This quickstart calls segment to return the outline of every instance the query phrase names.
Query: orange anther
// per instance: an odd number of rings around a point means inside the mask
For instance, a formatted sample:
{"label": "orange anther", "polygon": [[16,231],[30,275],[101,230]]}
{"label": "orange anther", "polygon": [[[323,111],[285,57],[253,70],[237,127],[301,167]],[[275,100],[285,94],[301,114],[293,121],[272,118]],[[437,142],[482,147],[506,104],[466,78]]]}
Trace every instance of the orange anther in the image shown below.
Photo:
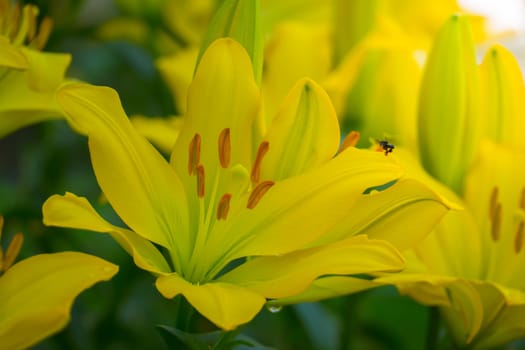
{"label": "orange anther", "polygon": [[230,206],[230,202],[232,195],[228,193],[227,193],[223,195],[219,201],[217,209],[217,220],[226,220],[229,210]]}
{"label": "orange anther", "polygon": [[247,208],[249,209],[253,209],[259,202],[265,194],[275,183],[272,181],[263,181],[257,185],[251,193],[247,203]]}
{"label": "orange anther", "polygon": [[231,158],[231,147],[230,132],[230,128],[224,128],[219,135],[218,143],[218,147],[219,157],[220,163],[223,168],[228,168]]}
{"label": "orange anther", "polygon": [[251,181],[254,183],[258,183],[260,179],[261,165],[263,159],[269,149],[269,142],[267,141],[263,141],[259,146],[254,163],[252,168],[250,178],[251,176]]}
{"label": "orange anther", "polygon": [[200,134],[196,133],[190,142],[189,147],[188,170],[189,175],[191,175],[195,174],[196,168],[200,161],[201,143],[201,139]]}

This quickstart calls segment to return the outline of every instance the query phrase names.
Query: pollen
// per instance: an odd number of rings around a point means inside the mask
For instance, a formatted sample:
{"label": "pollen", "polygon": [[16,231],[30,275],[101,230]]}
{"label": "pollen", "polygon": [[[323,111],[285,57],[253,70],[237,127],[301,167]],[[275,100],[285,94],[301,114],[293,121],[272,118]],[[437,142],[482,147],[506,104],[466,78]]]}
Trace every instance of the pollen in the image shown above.
{"label": "pollen", "polygon": [[498,203],[499,192],[499,188],[495,186],[496,187],[493,187],[490,197],[489,206],[489,218],[492,219],[494,215],[494,210],[495,210]]}
{"label": "pollen", "polygon": [[7,249],[3,258],[2,267],[2,271],[7,271],[11,267],[19,253],[23,244],[24,237],[22,233],[16,233],[12,239]]}
{"label": "pollen", "polygon": [[218,143],[218,147],[219,159],[220,163],[223,168],[227,168],[229,166],[231,158],[231,147],[230,132],[230,128],[224,128],[219,135]]}
{"label": "pollen", "polygon": [[227,193],[223,195],[219,201],[217,208],[217,220],[226,220],[229,210],[230,206],[230,202],[232,195],[228,193]]}
{"label": "pollen", "polygon": [[197,181],[197,193],[199,197],[199,198],[203,198],[205,194],[205,170],[203,164],[198,164],[195,169]]}
{"label": "pollen", "polygon": [[341,152],[347,149],[347,148],[354,147],[356,146],[360,138],[360,133],[357,131],[351,131],[345,138],[341,144],[339,152]]}
{"label": "pollen", "polygon": [[201,139],[200,134],[196,133],[190,142],[189,147],[188,167],[188,171],[189,175],[194,175],[196,171],[196,168],[200,162],[201,144]]}
{"label": "pollen", "polygon": [[256,206],[262,198],[267,192],[275,183],[272,181],[263,181],[257,185],[251,193],[247,203],[247,207],[248,209],[252,209],[256,207]]}
{"label": "pollen", "polygon": [[518,254],[521,250],[523,246],[523,243],[525,231],[525,224],[523,220],[522,219],[519,223],[515,236],[514,245],[514,249],[516,254]]}
{"label": "pollen", "polygon": [[495,207],[493,211],[493,213],[491,225],[491,236],[494,242],[498,241],[500,237],[502,218],[502,208],[501,203],[498,203]]}
{"label": "pollen", "polygon": [[259,146],[254,163],[252,168],[250,178],[251,176],[251,181],[255,184],[259,182],[260,178],[261,166],[262,161],[269,149],[269,142],[267,141],[263,141]]}

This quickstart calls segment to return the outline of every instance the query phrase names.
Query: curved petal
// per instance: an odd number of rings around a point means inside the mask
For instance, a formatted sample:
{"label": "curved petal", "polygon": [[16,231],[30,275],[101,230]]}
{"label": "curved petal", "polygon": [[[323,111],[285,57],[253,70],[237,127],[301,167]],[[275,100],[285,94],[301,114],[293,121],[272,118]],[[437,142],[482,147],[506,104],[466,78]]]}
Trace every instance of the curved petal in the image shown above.
{"label": "curved petal", "polygon": [[265,303],[265,298],[261,295],[239,286],[227,283],[210,283],[199,285],[195,285],[188,282],[175,273],[170,275],[159,277],[156,282],[156,287],[164,297],[171,299],[177,295],[182,294],[196,310],[218,326],[227,330],[236,328],[237,326],[248,322],[253,319]]}
{"label": "curved petal", "polygon": [[156,118],[140,116],[134,116],[130,118],[133,125],[137,130],[141,134],[145,137],[162,152],[167,155],[171,153],[183,123],[183,118],[179,117],[167,117],[169,118],[160,117]]}
{"label": "curved petal", "polygon": [[[428,234],[424,231],[448,210],[448,203],[425,186],[400,180],[400,185],[396,184],[378,193],[364,194],[375,186],[387,187],[402,175],[402,171],[390,157],[385,157],[382,153],[349,148],[319,169],[277,183],[264,195],[254,209],[238,208],[234,220],[225,222],[222,231],[212,235],[218,241],[210,244],[226,244],[232,248],[227,257],[232,259],[244,256],[273,255],[282,254],[299,249],[334,242],[358,234],[372,232],[378,237],[382,235],[392,240],[401,247],[407,247]],[[383,221],[391,225],[397,220],[401,221],[392,232],[407,236],[399,238],[384,235],[391,229]],[[429,222],[414,219],[414,213],[408,210],[414,204],[424,212],[418,213]],[[425,224],[421,232],[412,226],[412,222]],[[230,232],[239,232],[234,236]]]}
{"label": "curved petal", "polygon": [[276,306],[294,304],[306,302],[313,302],[325,299],[337,297],[359,292],[374,288],[381,286],[372,280],[362,279],[354,277],[344,276],[327,276],[316,280],[304,291],[298,294],[289,297],[276,299],[268,302],[267,304]]}
{"label": "curved petal", "polygon": [[149,241],[129,230],[117,227],[109,223],[99,215],[84,197],[79,197],[71,193],[66,193],[64,196],[54,195],[47,199],[42,208],[44,225],[90,230],[90,231],[107,233],[132,256],[134,261],[137,266],[154,274],[170,273],[171,269],[159,250]]}
{"label": "curved petal", "polygon": [[281,103],[298,80],[304,77],[308,77],[315,81],[321,82],[327,75],[331,67],[330,32],[328,26],[297,22],[284,22],[277,27],[265,48],[265,63],[262,90],[264,98],[264,107],[268,125],[270,125]]}
{"label": "curved petal", "polygon": [[9,39],[2,35],[0,35],[0,66],[5,67],[17,69],[27,69],[29,65],[28,59],[27,59],[22,50],[16,47],[9,42]]}
{"label": "curved petal", "polygon": [[[185,187],[189,189],[188,196],[190,222],[196,225],[190,228],[191,233],[197,236],[199,217],[200,203],[197,191],[193,190],[197,181],[188,166],[202,165],[204,175],[204,207],[209,207],[213,197],[213,188],[221,188],[220,179],[225,173],[225,168],[240,164],[249,170],[251,165],[252,143],[252,127],[259,110],[260,94],[254,79],[249,57],[242,46],[231,39],[218,39],[210,45],[203,56],[188,92],[188,104],[183,126],[173,150],[171,161]],[[221,144],[229,151],[222,153],[225,162],[221,164],[219,140],[227,128],[229,131]],[[194,164],[190,161],[190,151],[193,156]],[[193,142],[194,138],[199,140],[198,144]]]}
{"label": "curved petal", "polygon": [[338,121],[330,99],[324,90],[312,80],[304,78],[297,82],[281,106],[264,139],[269,145],[268,152],[263,159],[261,166],[261,180],[280,180],[304,173],[309,170],[320,166],[333,158],[339,147],[340,135]]}
{"label": "curved petal", "polygon": [[122,109],[118,95],[114,90],[106,87],[97,87],[84,84],[67,84],[58,91],[58,99],[66,114],[88,134],[90,155],[97,180],[108,200],[125,223],[134,231],[143,237],[176,252],[180,255],[189,251],[188,216],[185,192],[175,172],[162,157],[133,127]]}
{"label": "curved petal", "polygon": [[303,291],[317,278],[324,275],[342,275],[361,274],[401,270],[404,266],[404,260],[398,251],[386,241],[370,240],[363,234],[346,240],[327,245],[301,250],[278,256],[270,256],[251,259],[219,278],[219,281],[236,284],[263,295],[267,298],[283,298],[295,295]]}
{"label": "curved petal", "polygon": [[11,267],[0,279],[0,349],[23,349],[28,347],[63,328],[69,322],[71,306],[74,300],[81,292],[99,281],[109,280],[118,271],[118,267],[99,258],[86,254],[71,252],[36,255],[20,262]]}
{"label": "curved petal", "polygon": [[[52,54],[36,52],[29,50],[24,50],[25,57],[27,56],[29,66],[23,71],[11,69],[7,71],[0,81],[0,122],[0,137],[25,126],[46,120],[61,118],[62,112],[55,98],[55,91],[63,81],[65,72],[70,61],[70,56],[62,54]],[[73,123],[72,128],[77,129]]]}

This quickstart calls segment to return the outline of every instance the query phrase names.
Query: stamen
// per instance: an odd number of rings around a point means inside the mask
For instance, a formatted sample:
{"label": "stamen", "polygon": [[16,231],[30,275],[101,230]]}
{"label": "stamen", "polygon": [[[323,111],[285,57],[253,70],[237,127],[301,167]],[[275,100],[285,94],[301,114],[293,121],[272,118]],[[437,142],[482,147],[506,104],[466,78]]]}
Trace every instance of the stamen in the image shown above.
{"label": "stamen", "polygon": [[275,183],[272,181],[263,181],[255,187],[253,191],[251,193],[247,203],[247,208],[249,209],[253,209],[257,205],[264,195]]}
{"label": "stamen", "polygon": [[197,193],[200,198],[203,198],[205,194],[205,170],[203,164],[198,164],[200,165],[197,165],[195,170],[197,179]]}
{"label": "stamen", "polygon": [[524,235],[525,227],[525,221],[521,220],[518,226],[518,228],[515,236],[514,247],[515,253],[518,254],[521,250],[523,246]]}
{"label": "stamen", "polygon": [[11,266],[14,262],[19,253],[23,243],[23,235],[22,233],[18,233],[16,234],[15,234],[10,243],[6,251],[5,256],[3,260],[2,269],[3,271],[7,271]]}
{"label": "stamen", "polygon": [[228,193],[227,193],[223,195],[219,201],[217,209],[217,220],[226,220],[229,210],[230,206],[230,202],[232,195]]}
{"label": "stamen", "polygon": [[260,179],[261,165],[263,159],[269,149],[269,142],[267,141],[263,141],[259,146],[253,166],[251,172],[251,181],[254,183],[258,183]]}
{"label": "stamen", "polygon": [[231,147],[230,132],[230,128],[224,128],[219,135],[218,144],[219,157],[220,163],[223,168],[228,168],[231,158]]}
{"label": "stamen", "polygon": [[500,236],[502,217],[502,208],[500,203],[498,203],[495,208],[493,214],[492,218],[491,233],[492,238],[495,243],[499,240]]}
{"label": "stamen", "polygon": [[520,200],[520,208],[524,210],[525,210],[525,187],[523,188],[522,188]]}
{"label": "stamen", "polygon": [[197,132],[192,139],[189,145],[188,171],[189,175],[194,175],[196,170],[196,168],[200,162],[201,142],[201,138],[200,136]]}
{"label": "stamen", "polygon": [[358,142],[360,138],[360,133],[357,131],[351,131],[345,138],[342,143],[340,147],[339,152],[341,152],[345,150],[350,147],[355,147]]}
{"label": "stamen", "polygon": [[53,20],[49,17],[44,17],[41,22],[40,25],[39,30],[35,37],[33,41],[34,45],[37,50],[42,50],[46,44],[48,40],[53,27]]}
{"label": "stamen", "polygon": [[493,187],[490,197],[489,206],[489,218],[491,218],[491,220],[494,216],[494,210],[495,210],[498,203],[499,189],[497,186]]}

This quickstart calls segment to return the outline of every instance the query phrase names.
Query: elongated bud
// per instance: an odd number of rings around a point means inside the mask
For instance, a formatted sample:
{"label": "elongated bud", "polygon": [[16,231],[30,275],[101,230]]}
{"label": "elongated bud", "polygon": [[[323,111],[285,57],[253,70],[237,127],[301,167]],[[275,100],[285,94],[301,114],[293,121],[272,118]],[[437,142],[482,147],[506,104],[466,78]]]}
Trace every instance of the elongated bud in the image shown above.
{"label": "elongated bud", "polygon": [[479,70],[476,62],[474,44],[468,18],[460,15],[454,15],[442,27],[435,40],[426,65],[420,91],[418,123],[419,143],[422,164],[429,173],[450,187],[458,193],[462,192],[464,176],[471,165],[480,141],[483,120],[480,107],[481,96],[479,78]]}

